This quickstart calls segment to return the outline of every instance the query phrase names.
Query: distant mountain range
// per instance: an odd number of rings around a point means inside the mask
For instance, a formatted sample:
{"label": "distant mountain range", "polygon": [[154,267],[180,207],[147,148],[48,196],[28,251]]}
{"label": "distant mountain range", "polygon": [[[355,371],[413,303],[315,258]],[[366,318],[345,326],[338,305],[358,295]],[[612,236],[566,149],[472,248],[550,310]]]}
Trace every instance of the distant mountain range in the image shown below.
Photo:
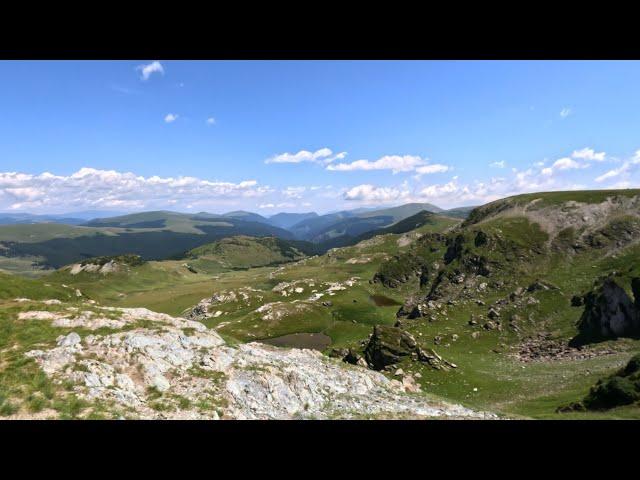
{"label": "distant mountain range", "polygon": [[[22,269],[55,268],[87,258],[106,255],[136,254],[147,260],[178,258],[187,251],[220,239],[241,235],[255,237],[276,237],[283,240],[310,242],[316,246],[308,248],[320,253],[336,246],[349,245],[378,231],[382,234],[398,222],[426,211],[441,219],[449,213],[431,204],[411,203],[405,205],[380,209],[361,208],[320,215],[314,212],[302,213],[280,213],[267,217],[248,211],[234,211],[223,214],[152,211],[127,214],[104,216],[105,212],[89,211],[60,215],[0,214],[0,268],[18,271]],[[469,211],[457,209],[451,211],[451,217],[464,218]]]}
{"label": "distant mountain range", "polygon": [[71,225],[79,225],[96,218],[110,217],[124,214],[124,212],[87,210],[70,213],[41,215],[25,213],[4,213],[0,212],[0,225],[22,224],[45,223],[55,223]]}

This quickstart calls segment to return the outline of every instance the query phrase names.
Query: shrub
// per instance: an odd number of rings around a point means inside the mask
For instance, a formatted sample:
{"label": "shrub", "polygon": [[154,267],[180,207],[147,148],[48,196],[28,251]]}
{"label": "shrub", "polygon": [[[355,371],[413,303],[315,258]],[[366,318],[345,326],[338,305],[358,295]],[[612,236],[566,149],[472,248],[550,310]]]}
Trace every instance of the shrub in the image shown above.
{"label": "shrub", "polygon": [[604,380],[600,380],[591,390],[584,402],[585,406],[590,409],[607,409],[630,404],[639,399],[640,395],[636,390],[635,385],[629,379],[622,377],[615,376]]}
{"label": "shrub", "polygon": [[631,375],[635,373],[640,371],[640,354],[635,354],[630,360],[626,366],[623,371],[625,376]]}

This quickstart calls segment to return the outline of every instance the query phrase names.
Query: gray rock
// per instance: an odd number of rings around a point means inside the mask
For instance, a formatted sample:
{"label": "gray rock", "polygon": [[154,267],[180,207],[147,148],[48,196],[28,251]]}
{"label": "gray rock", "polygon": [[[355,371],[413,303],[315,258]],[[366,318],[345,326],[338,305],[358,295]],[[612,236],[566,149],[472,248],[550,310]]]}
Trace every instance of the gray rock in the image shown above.
{"label": "gray rock", "polygon": [[63,337],[58,340],[57,345],[60,347],[72,347],[80,343],[81,342],[81,338],[76,332],[72,332],[68,334],[69,335]]}
{"label": "gray rock", "polygon": [[607,338],[635,336],[640,335],[640,313],[624,289],[619,286],[612,277],[608,277],[598,288],[584,296],[585,308],[578,325],[581,339],[586,341]]}

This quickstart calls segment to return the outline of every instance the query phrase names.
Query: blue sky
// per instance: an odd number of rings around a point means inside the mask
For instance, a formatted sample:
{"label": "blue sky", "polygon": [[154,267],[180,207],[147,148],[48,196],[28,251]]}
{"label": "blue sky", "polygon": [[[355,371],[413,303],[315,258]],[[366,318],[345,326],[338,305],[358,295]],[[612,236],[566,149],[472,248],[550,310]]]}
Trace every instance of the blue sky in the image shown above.
{"label": "blue sky", "polygon": [[374,61],[137,61],[0,62],[0,211],[63,212],[86,209],[132,211],[155,209],[222,212],[240,208],[268,215],[281,211],[324,211],[419,201],[446,207],[478,204],[520,192],[585,188],[628,188],[640,185],[640,62]]}

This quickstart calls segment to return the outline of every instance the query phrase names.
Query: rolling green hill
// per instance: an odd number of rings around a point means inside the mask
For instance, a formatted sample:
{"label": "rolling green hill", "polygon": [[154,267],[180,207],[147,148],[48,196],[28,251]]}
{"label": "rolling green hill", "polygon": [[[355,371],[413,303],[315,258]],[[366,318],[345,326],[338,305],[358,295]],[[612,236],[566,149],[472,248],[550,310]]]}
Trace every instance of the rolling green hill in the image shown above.
{"label": "rolling green hill", "polygon": [[444,210],[434,205],[427,203],[409,203],[395,207],[379,209],[358,214],[357,217],[364,218],[375,216],[391,216],[393,219],[393,223],[416,214],[422,211],[427,211],[435,213],[442,213]]}
{"label": "rolling green hill", "polygon": [[392,234],[400,234],[412,231],[423,233],[439,231],[443,231],[459,223],[459,220],[443,216],[427,211],[422,211],[418,213],[392,224],[393,225],[372,230],[368,230],[363,233],[356,235],[345,234],[334,238],[323,241],[320,245],[323,249],[327,249],[352,245],[379,235]]}
{"label": "rolling green hill", "polygon": [[0,226],[0,269],[24,273],[37,273],[43,268],[56,268],[91,257],[131,253],[142,256],[144,260],[163,259],[179,255],[200,245],[233,235],[270,236],[275,235],[284,239],[291,238],[292,234],[286,230],[263,223],[245,221],[234,218],[227,218],[180,214],[169,212],[145,212],[145,213],[95,220],[84,226],[73,226],[53,224],[15,225]]}
{"label": "rolling green hill", "polygon": [[186,256],[189,261],[189,265],[198,271],[202,269],[211,269],[211,264],[217,264],[218,269],[223,268],[227,269],[246,268],[280,264],[301,259],[318,251],[316,246],[307,242],[284,240],[274,237],[264,237],[260,238],[244,236],[235,236],[222,239],[215,242],[200,246],[189,251]]}
{"label": "rolling green hill", "polygon": [[369,231],[376,230],[393,224],[424,210],[435,212],[443,211],[439,207],[426,203],[411,203],[395,207],[382,209],[359,209],[328,214],[307,219],[292,225],[289,229],[297,238],[318,243],[329,242],[330,245],[335,238],[344,236],[355,237]]}
{"label": "rolling green hill", "polygon": [[273,215],[268,218],[268,222],[272,225],[276,226],[281,228],[288,229],[294,225],[302,221],[318,217],[318,214],[314,212],[307,213],[280,213]]}
{"label": "rolling green hill", "polygon": [[[435,365],[406,356],[381,372],[393,379],[409,374],[424,391],[473,408],[495,412],[513,418],[640,418],[638,401],[601,410],[580,409],[572,405],[584,400],[594,385],[601,391],[625,384],[615,376],[640,349],[640,338],[632,334],[601,338],[574,346],[586,317],[591,321],[608,312],[635,312],[640,306],[640,192],[611,191],[607,192],[554,192],[512,197],[475,209],[467,222],[424,211],[399,221],[352,237],[353,245],[335,248],[320,256],[305,250],[327,246],[274,238],[228,238],[193,247],[185,259],[141,262],[106,274],[67,267],[34,281],[0,274],[0,292],[4,287],[7,313],[26,308],[10,300],[19,296],[66,299],[77,287],[83,294],[79,301],[93,299],[104,305],[142,307],[175,315],[190,315],[233,342],[266,341],[282,345],[305,346],[310,333],[321,339],[324,353],[342,358],[346,350],[354,358],[363,354],[374,326],[383,325],[409,333],[423,352],[434,352],[442,360]],[[12,325],[12,335],[27,335]],[[115,230],[109,238],[121,236]]]}

